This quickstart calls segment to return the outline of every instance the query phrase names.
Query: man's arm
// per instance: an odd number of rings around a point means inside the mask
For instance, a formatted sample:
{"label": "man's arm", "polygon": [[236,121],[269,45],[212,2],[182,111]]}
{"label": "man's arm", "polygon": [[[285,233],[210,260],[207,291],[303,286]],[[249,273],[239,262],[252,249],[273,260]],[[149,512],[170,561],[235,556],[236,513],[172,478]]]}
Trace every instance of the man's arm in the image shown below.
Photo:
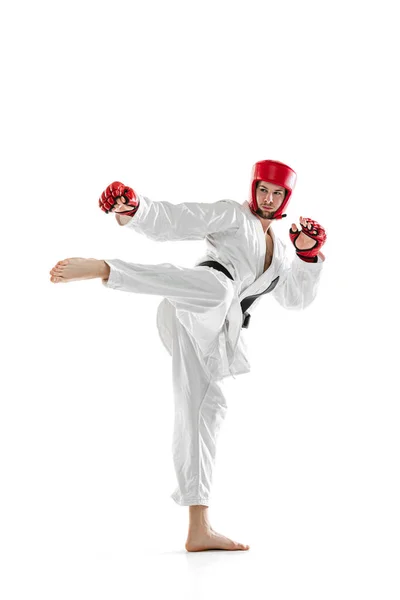
{"label": "man's arm", "polygon": [[309,263],[302,260],[299,256],[295,255],[291,263],[286,255],[285,257],[282,272],[279,272],[280,280],[277,286],[271,293],[281,306],[287,309],[302,310],[311,304],[316,296],[325,257],[318,257],[318,262],[314,263]]}
{"label": "man's arm", "polygon": [[115,213],[118,225],[124,225],[156,241],[200,240],[212,234],[240,228],[240,212],[238,203],[232,200],[222,200],[211,203],[187,202],[176,204],[165,201],[154,202],[144,196],[138,195],[139,206],[132,218]]}

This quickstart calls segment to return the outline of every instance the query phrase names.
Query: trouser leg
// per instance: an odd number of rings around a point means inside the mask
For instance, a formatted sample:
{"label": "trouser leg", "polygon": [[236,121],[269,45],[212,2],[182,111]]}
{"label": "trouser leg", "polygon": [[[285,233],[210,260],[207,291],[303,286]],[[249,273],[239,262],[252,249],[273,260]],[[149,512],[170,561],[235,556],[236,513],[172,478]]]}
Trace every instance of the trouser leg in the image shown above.
{"label": "trouser leg", "polygon": [[196,505],[205,505],[209,507],[216,455],[217,438],[227,410],[227,405],[219,383],[211,380],[192,337],[178,319],[173,320],[173,347],[172,362],[175,415],[172,450],[174,464],[178,485],[171,496],[176,503],[183,506]]}
{"label": "trouser leg", "polygon": [[199,314],[216,313],[215,309],[221,307],[221,315],[226,315],[226,310],[233,298],[234,290],[232,283],[225,275],[213,269],[206,267],[187,268],[166,263],[152,265],[146,264],[131,263],[117,259],[104,260],[110,267],[110,272],[108,280],[103,282],[104,286],[123,291],[144,294],[159,295],[167,298],[175,305],[178,310]]}

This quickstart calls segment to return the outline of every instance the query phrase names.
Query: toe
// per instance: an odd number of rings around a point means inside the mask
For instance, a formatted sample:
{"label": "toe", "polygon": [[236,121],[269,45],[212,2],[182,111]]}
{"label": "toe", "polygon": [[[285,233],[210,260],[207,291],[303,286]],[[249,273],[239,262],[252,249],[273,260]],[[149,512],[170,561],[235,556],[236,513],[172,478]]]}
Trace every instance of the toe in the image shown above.
{"label": "toe", "polygon": [[238,543],[237,545],[241,550],[245,550],[249,549],[249,546],[241,543]]}

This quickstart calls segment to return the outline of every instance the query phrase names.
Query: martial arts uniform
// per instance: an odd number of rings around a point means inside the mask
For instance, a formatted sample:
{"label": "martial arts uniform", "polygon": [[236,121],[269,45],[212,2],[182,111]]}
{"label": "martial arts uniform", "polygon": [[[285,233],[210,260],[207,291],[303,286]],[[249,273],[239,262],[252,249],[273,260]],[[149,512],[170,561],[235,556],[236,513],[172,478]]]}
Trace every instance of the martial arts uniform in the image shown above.
{"label": "martial arts uniform", "polygon": [[[270,230],[274,243],[272,263],[264,273],[266,240],[261,221],[253,214],[247,201],[240,204],[232,200],[223,200],[212,203],[184,203],[154,202],[138,194],[139,206],[136,213],[125,226],[155,241],[206,240],[206,251],[193,268],[186,268],[167,263],[148,265],[127,262],[117,259],[105,260],[110,268],[109,279],[102,283],[107,287],[122,291],[163,296],[157,311],[157,326],[160,337],[172,360],[175,417],[173,437],[173,457],[178,486],[171,496],[179,505],[210,505],[212,477],[215,462],[217,437],[227,409],[226,401],[218,382],[224,378],[250,372],[246,346],[242,334],[242,327],[248,326],[251,313],[261,300],[262,294],[249,306],[245,299],[267,291],[286,309],[303,309],[313,301],[316,295],[323,263],[319,257],[316,263],[305,262],[297,256],[288,257],[284,243]],[[222,271],[209,266],[196,266],[206,261],[217,261]]]}

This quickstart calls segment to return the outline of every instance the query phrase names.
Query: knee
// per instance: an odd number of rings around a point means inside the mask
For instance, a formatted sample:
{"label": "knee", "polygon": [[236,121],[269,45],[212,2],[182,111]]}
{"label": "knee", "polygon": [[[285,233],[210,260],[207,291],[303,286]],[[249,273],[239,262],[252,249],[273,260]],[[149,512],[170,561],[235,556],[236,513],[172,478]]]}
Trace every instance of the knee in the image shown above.
{"label": "knee", "polygon": [[225,282],[219,282],[218,292],[217,293],[218,301],[218,305],[223,306],[221,305],[225,305],[228,309],[232,302],[234,295],[234,289],[227,278],[226,284]]}
{"label": "knee", "polygon": [[231,304],[234,296],[234,289],[233,282],[223,274],[213,269],[206,268],[203,273],[199,283],[202,287],[202,294],[208,303],[210,308],[220,308],[224,306],[228,308]]}

